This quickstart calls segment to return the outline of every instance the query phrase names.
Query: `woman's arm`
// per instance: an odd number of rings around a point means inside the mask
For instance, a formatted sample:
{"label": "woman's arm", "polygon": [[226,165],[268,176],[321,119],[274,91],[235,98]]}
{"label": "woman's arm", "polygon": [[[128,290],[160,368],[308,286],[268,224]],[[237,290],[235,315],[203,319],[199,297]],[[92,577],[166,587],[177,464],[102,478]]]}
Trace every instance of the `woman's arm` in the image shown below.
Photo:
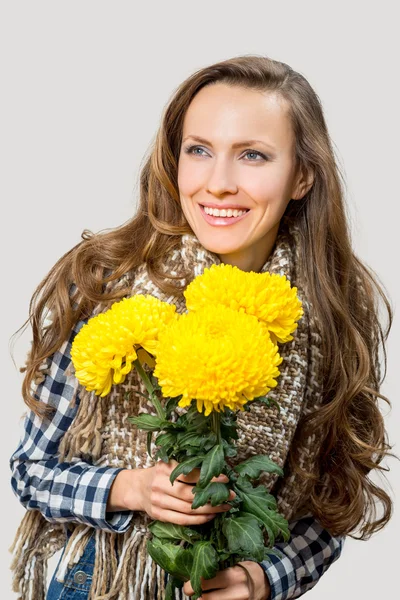
{"label": "woman's arm", "polygon": [[95,466],[84,461],[66,462],[60,463],[58,459],[58,449],[61,438],[72,423],[79,404],[79,397],[76,398],[75,406],[71,407],[70,402],[76,392],[78,383],[75,377],[64,373],[71,362],[70,352],[72,341],[85,321],[80,321],[73,330],[69,340],[50,358],[49,372],[35,392],[36,397],[55,406],[56,411],[49,422],[42,420],[31,411],[25,416],[24,427],[19,446],[10,459],[10,467],[12,471],[11,485],[14,492],[26,509],[38,509],[48,521],[61,522],[73,521],[82,523],[113,532],[123,532],[127,530],[134,513],[130,511],[107,512],[107,502],[111,487],[117,475],[123,469],[106,466]]}
{"label": "woman's arm", "polygon": [[299,597],[314,587],[321,577],[333,563],[340,557],[345,538],[333,536],[326,531],[310,513],[300,519],[290,522],[291,539],[287,542],[276,543],[274,549],[281,553],[281,557],[271,554],[269,560],[265,560],[260,564],[267,576],[271,587],[271,600],[285,600]]}

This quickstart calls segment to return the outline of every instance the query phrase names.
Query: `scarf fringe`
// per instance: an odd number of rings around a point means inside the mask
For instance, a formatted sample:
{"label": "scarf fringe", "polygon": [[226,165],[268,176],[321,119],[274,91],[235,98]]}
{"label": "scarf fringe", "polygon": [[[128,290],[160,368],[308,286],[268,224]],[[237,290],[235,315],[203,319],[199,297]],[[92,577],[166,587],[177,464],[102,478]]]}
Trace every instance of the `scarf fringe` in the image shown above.
{"label": "scarf fringe", "polygon": [[[110,534],[103,530],[96,530],[96,555],[92,583],[88,600],[155,600],[156,588],[157,584],[157,600],[163,600],[165,596],[165,590],[164,581],[165,571],[158,566],[147,553],[147,541],[151,537],[148,531],[134,527],[124,534]],[[131,573],[136,573],[133,579]],[[118,550],[119,560],[117,555]]]}
{"label": "scarf fringe", "polygon": [[28,510],[23,517],[16,533],[14,541],[9,550],[13,555],[10,568],[13,572],[12,585],[12,591],[18,593],[18,600],[45,600],[47,585],[47,567],[48,559],[61,549],[65,543],[66,536],[64,528],[59,524],[55,524],[46,520],[38,510]]}

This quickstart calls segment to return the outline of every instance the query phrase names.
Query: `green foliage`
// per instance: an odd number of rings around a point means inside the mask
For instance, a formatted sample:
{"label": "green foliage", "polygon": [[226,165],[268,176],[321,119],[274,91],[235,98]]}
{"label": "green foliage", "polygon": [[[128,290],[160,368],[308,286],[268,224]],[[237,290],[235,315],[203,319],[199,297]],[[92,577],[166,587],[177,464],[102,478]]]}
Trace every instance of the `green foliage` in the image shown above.
{"label": "green foliage", "polygon": [[183,581],[180,580],[170,575],[168,578],[167,585],[165,589],[165,600],[175,600],[175,589],[177,588],[179,589],[183,587]]}
{"label": "green foliage", "polygon": [[180,449],[192,446],[199,448],[204,444],[205,436],[197,434],[199,433],[188,431],[190,432],[183,432],[179,433],[177,437],[177,442]]}
{"label": "green foliage", "polygon": [[277,401],[273,399],[266,396],[261,396],[253,399],[252,403],[257,402],[257,401],[264,404],[268,407],[272,406],[272,405],[277,407],[279,413],[281,409]]}
{"label": "green foliage", "polygon": [[222,528],[228,542],[228,550],[232,553],[242,554],[252,558],[256,561],[261,562],[264,557],[264,541],[263,536],[258,519],[250,515],[239,517],[232,517],[223,522]]}
{"label": "green foliage", "polygon": [[200,465],[204,459],[204,455],[197,455],[181,463],[174,469],[170,475],[170,480],[173,485],[175,480],[179,475],[184,474],[189,474],[192,470]]}
{"label": "green foliage", "polygon": [[[269,494],[264,486],[258,486],[253,488],[250,482],[244,479],[239,478],[234,487],[235,491],[240,494],[242,501],[241,510],[255,516],[263,524],[267,531],[270,545],[273,546],[275,542],[275,538],[280,534],[286,542],[290,539],[290,534],[287,520],[276,511],[276,499],[270,494]],[[239,516],[243,516],[242,512]]]}
{"label": "green foliage", "polygon": [[168,464],[170,458],[170,454],[163,448],[159,448],[155,454],[154,457],[155,460],[161,460],[167,464]]}
{"label": "green foliage", "polygon": [[184,540],[192,544],[197,541],[202,539],[202,534],[189,527],[175,524],[168,522],[154,521],[147,527],[153,535],[159,538],[167,539]]}
{"label": "green foliage", "polygon": [[156,437],[155,442],[155,444],[164,448],[167,450],[171,447],[175,445],[177,440],[177,433],[173,432],[163,432],[165,433],[161,433]]}
{"label": "green foliage", "polygon": [[210,482],[212,478],[217,476],[221,474],[224,466],[224,453],[222,444],[217,444],[206,454],[203,462],[202,463],[199,479],[199,486],[204,487]]}
{"label": "green foliage", "polygon": [[190,578],[191,584],[195,592],[191,600],[196,600],[202,595],[201,582],[201,578],[210,579],[215,576],[219,568],[217,552],[209,541],[201,541],[195,543],[193,547],[193,563]]}
{"label": "green foliage", "polygon": [[230,439],[234,440],[238,440],[237,425],[237,418],[234,412],[229,410],[229,411],[221,417],[220,426],[221,433],[221,437],[228,442]]}
{"label": "green foliage", "polygon": [[185,581],[189,579],[190,580],[193,562],[193,554],[191,548],[186,549],[181,546],[166,542],[156,538],[147,542],[147,549],[149,554],[158,565],[176,578]]}
{"label": "green foliage", "polygon": [[128,421],[134,424],[139,428],[145,431],[159,431],[169,425],[169,422],[160,418],[156,416],[145,414],[140,414],[139,416],[133,417],[128,417]]}
{"label": "green foliage", "polygon": [[[156,431],[155,444],[158,448],[153,458],[167,462],[172,458],[179,463],[169,476],[172,485],[180,474],[188,475],[194,468],[200,468],[200,473],[196,486],[192,488],[194,498],[191,506],[195,509],[210,503],[212,508],[228,501],[231,488],[236,492],[236,497],[228,503],[232,506],[229,511],[220,513],[210,522],[193,528],[154,520],[148,527],[154,537],[148,543],[148,553],[170,575],[165,594],[166,600],[174,600],[176,588],[182,588],[184,581],[190,580],[195,592],[191,600],[197,600],[202,594],[201,581],[215,576],[217,572],[242,560],[271,560],[271,556],[279,553],[272,549],[278,535],[287,541],[290,537],[288,523],[278,512],[275,498],[261,485],[254,487],[252,481],[258,479],[262,472],[283,476],[283,470],[266,455],[256,455],[233,467],[224,460],[238,456],[235,442],[238,438],[236,413],[227,408],[217,415],[212,413],[208,416],[198,412],[195,401],[185,413],[178,416],[175,421],[170,418],[181,397],[167,399],[164,404],[165,420],[153,415],[142,414],[128,419],[147,433],[147,449],[150,456],[152,435]],[[228,475],[229,483],[210,481],[222,473]],[[267,405],[274,402],[264,397],[254,399]],[[268,536],[268,546],[264,546],[264,530]],[[245,407],[249,411],[251,402]]]}
{"label": "green foliage", "polygon": [[193,489],[195,496],[194,500],[192,504],[192,508],[195,509],[207,504],[208,501],[211,501],[211,506],[216,506],[227,501],[230,494],[230,490],[226,483],[220,482],[211,482],[203,488],[200,486],[195,486]]}
{"label": "green foliage", "polygon": [[234,467],[234,470],[238,473],[243,476],[247,476],[251,479],[258,479],[263,471],[280,475],[281,477],[283,474],[283,470],[266,455],[257,455],[253,456]]}
{"label": "green foliage", "polygon": [[182,395],[175,397],[171,397],[167,399],[164,405],[165,415],[166,413],[166,417],[168,420],[174,410],[177,406],[179,401],[182,397]]}
{"label": "green foliage", "polygon": [[224,453],[225,457],[234,457],[237,455],[237,451],[236,447],[230,444],[224,439],[222,439],[222,444],[224,449]]}

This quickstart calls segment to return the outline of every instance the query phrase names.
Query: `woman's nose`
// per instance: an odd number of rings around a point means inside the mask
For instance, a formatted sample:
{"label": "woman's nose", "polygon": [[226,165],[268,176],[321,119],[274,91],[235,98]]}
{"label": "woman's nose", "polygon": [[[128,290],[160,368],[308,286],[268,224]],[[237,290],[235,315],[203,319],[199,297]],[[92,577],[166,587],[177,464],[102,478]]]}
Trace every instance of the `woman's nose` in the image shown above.
{"label": "woman's nose", "polygon": [[235,179],[234,168],[225,161],[215,161],[214,165],[207,182],[207,191],[216,196],[219,196],[227,192],[233,194],[237,193],[238,187]]}

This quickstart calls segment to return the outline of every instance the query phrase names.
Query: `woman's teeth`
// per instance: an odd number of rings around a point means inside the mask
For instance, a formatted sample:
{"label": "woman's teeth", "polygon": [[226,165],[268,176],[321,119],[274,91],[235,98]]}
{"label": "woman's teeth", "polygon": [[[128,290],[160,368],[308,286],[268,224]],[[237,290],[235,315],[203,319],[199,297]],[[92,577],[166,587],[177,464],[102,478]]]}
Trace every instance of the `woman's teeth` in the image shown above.
{"label": "woman's teeth", "polygon": [[203,207],[206,214],[218,217],[236,217],[240,216],[246,212],[248,212],[246,210],[228,209],[220,209],[222,210],[207,207]]}

